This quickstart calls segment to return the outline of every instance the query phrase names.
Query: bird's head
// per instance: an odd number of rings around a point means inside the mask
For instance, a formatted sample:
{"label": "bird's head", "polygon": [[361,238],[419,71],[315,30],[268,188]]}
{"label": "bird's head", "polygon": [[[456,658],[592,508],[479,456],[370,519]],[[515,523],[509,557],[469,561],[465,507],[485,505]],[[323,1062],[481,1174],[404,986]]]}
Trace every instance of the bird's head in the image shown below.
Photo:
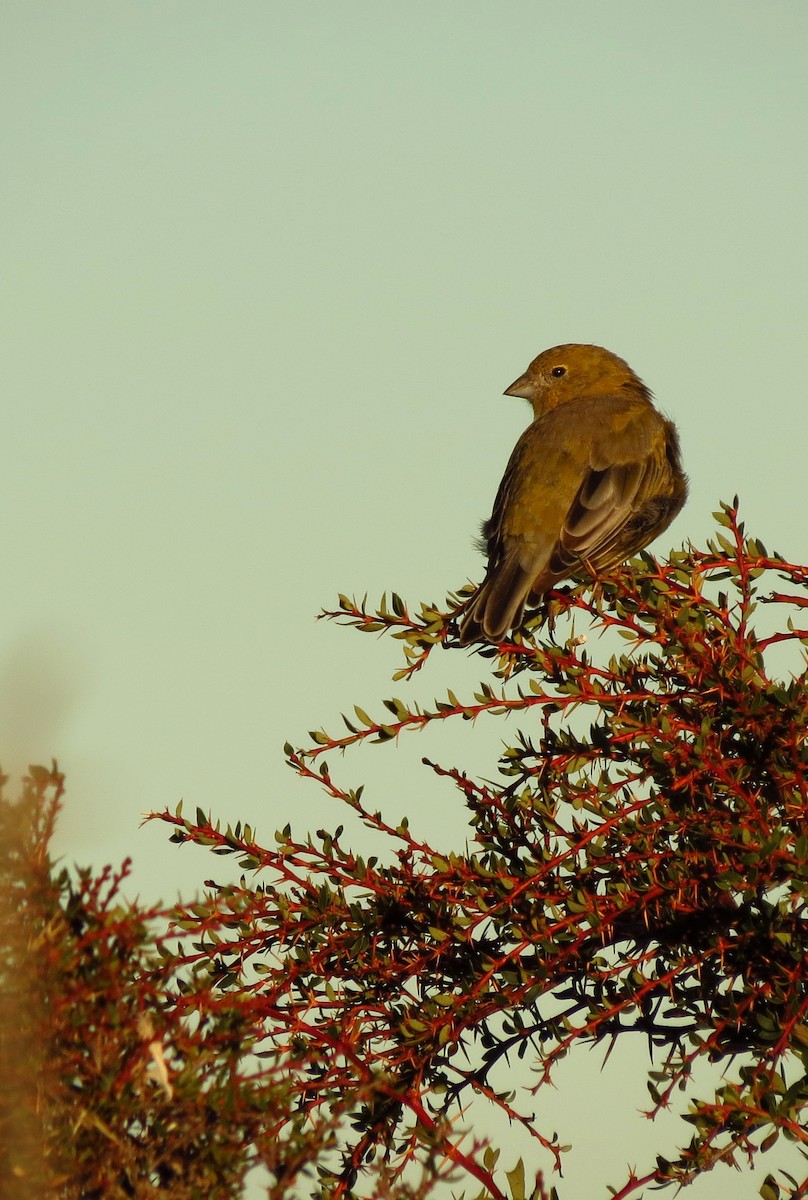
{"label": "bird's head", "polygon": [[561,404],[587,396],[620,394],[627,391],[650,401],[650,392],[622,358],[599,346],[582,344],[566,344],[546,350],[533,360],[524,374],[506,389],[505,395],[521,397],[529,400],[537,417]]}

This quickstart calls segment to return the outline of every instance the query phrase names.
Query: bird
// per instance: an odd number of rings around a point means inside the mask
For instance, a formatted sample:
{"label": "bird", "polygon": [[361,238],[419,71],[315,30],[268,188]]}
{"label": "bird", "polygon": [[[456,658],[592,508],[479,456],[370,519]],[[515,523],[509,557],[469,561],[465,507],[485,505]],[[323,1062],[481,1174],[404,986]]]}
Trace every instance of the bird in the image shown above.
{"label": "bird", "polygon": [[497,493],[491,517],[483,523],[481,545],[488,557],[485,579],[465,607],[458,634],[461,646],[483,640],[496,643],[521,622],[526,606],[535,605],[546,591],[567,577],[596,576],[637,553],[668,527],[687,498],[687,478],[682,468],[678,435],[674,424],[655,408],[650,390],[623,359],[601,346],[571,343],[547,349],[534,358],[527,369],[503,394],[529,400],[535,417],[516,443]]}

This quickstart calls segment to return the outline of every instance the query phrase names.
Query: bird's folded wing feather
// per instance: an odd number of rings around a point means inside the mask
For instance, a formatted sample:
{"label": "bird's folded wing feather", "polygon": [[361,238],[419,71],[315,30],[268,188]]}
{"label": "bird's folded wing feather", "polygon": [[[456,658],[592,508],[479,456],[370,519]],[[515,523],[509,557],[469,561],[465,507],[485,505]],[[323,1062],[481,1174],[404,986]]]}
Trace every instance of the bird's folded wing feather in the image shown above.
{"label": "bird's folded wing feather", "polygon": [[642,542],[644,499],[657,496],[666,474],[665,431],[658,415],[651,408],[639,408],[620,429],[596,435],[591,444],[588,468],[564,519],[548,567],[556,575],[585,562],[599,570],[615,564],[631,553],[636,542]]}

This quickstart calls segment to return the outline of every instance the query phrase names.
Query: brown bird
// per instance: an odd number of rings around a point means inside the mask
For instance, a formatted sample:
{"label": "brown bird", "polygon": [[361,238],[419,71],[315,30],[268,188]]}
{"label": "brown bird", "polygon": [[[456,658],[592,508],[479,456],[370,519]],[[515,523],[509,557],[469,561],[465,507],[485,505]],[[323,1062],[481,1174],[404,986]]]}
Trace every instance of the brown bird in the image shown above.
{"label": "brown bird", "polygon": [[491,518],[483,523],[483,537],[488,556],[487,576],[465,610],[460,629],[461,645],[482,639],[496,642],[521,621],[526,604],[535,604],[544,592],[566,577],[603,572],[640,551],[668,526],[683,506],[687,493],[687,479],[681,468],[678,437],[674,425],[654,408],[650,391],[625,361],[602,347],[569,343],[542,352],[504,394],[530,400],[535,418],[515,446],[497,494]]}

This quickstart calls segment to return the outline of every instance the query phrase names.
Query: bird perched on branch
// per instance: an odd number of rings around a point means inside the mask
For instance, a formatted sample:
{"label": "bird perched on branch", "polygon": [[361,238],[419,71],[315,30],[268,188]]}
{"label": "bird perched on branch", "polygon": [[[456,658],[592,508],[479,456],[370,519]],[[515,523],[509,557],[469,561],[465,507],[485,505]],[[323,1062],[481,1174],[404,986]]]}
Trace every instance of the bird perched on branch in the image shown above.
{"label": "bird perched on branch", "polygon": [[678,437],[674,425],[655,409],[650,391],[623,359],[601,347],[568,343],[542,352],[503,394],[525,398],[533,405],[534,419],[515,446],[497,494],[491,518],[483,523],[483,538],[488,556],[486,578],[467,606],[459,631],[462,645],[481,639],[497,642],[521,620],[526,605],[536,603],[544,592],[566,577],[603,572],[640,551],[668,526],[683,506],[687,493],[687,479],[681,468]]}

